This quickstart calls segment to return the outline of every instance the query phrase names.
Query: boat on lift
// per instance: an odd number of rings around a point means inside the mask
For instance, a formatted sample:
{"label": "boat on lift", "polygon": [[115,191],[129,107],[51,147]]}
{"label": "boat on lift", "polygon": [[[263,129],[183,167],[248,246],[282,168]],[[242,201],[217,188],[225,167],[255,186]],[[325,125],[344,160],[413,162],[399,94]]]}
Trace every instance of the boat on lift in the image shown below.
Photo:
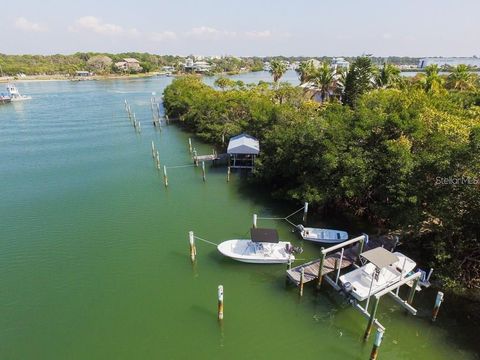
{"label": "boat on lift", "polygon": [[255,228],[251,228],[251,239],[235,239],[224,241],[217,246],[218,251],[223,255],[231,258],[237,261],[248,263],[265,264],[276,264],[293,262],[295,259],[294,253],[300,250],[293,247],[290,242],[279,241],[278,233],[275,229]]}
{"label": "boat on lift", "polygon": [[359,268],[340,276],[339,280],[345,293],[350,294],[358,301],[362,301],[379,292],[400,281],[415,269],[416,263],[411,259],[399,252],[392,253],[381,247],[378,247],[363,253],[359,256],[367,263]]}
{"label": "boat on lift", "polygon": [[7,96],[10,97],[11,102],[14,102],[28,100],[33,99],[29,96],[21,95],[16,87],[13,83],[9,83],[8,85],[7,83]]}
{"label": "boat on lift", "polygon": [[322,243],[340,243],[344,241],[348,240],[348,232],[338,230],[330,229],[319,228],[305,227],[301,224],[296,226],[299,231],[300,235],[304,240]]}

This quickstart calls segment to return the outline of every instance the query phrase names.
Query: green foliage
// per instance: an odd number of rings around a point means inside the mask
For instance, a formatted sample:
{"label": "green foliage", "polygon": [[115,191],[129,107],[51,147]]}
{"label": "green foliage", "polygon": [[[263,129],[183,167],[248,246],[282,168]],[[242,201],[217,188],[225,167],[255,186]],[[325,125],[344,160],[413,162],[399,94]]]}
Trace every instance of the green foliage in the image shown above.
{"label": "green foliage", "polygon": [[280,60],[275,59],[271,61],[270,66],[270,72],[273,78],[275,84],[278,86],[278,82],[287,70],[287,66],[284,62]]}
{"label": "green foliage", "polygon": [[351,65],[346,77],[344,95],[343,99],[344,103],[352,107],[354,107],[360,96],[370,90],[373,84],[373,77],[375,69],[371,59],[368,57],[358,57]]}
{"label": "green foliage", "polygon": [[[478,238],[480,233],[480,111],[477,91],[434,92],[408,85],[399,89],[392,89],[391,75],[382,74],[382,88],[368,91],[373,71],[370,61],[362,60],[355,64],[354,78],[361,82],[361,86],[355,85],[356,92],[354,107],[328,102],[321,106],[304,98],[301,88],[281,84],[276,90],[263,83],[250,87],[224,87],[224,91],[216,91],[205,85],[196,77],[177,78],[164,92],[166,111],[171,117],[175,117],[205,140],[225,147],[223,140],[245,131],[260,139],[262,151],[255,172],[255,180],[270,187],[274,196],[286,199],[311,202],[312,206],[334,209],[363,216],[381,227],[404,231],[406,245],[420,252],[424,262],[438,269],[448,283],[480,286],[480,255]],[[469,179],[473,184],[448,184],[448,179]],[[426,75],[434,80],[434,71]],[[455,273],[448,272],[455,265]]]}

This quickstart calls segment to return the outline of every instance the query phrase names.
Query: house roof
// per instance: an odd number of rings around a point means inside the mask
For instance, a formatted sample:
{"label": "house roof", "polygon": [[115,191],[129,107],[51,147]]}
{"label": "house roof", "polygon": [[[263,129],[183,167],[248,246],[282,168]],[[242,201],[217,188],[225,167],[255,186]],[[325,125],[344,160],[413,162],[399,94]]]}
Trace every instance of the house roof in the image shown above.
{"label": "house roof", "polygon": [[251,136],[246,134],[241,134],[231,138],[230,139],[227,150],[227,154],[249,154],[258,155],[260,149],[258,140]]}
{"label": "house roof", "polygon": [[370,262],[374,264],[377,268],[381,269],[394,263],[400,260],[396,255],[381,247],[378,247],[367,251],[361,254],[361,256]]}
{"label": "house roof", "polygon": [[251,238],[253,242],[262,242],[277,243],[279,242],[279,238],[278,233],[276,229],[258,228],[251,228]]}
{"label": "house roof", "polygon": [[134,58],[124,58],[124,61],[128,63],[138,63],[140,62],[136,59]]}

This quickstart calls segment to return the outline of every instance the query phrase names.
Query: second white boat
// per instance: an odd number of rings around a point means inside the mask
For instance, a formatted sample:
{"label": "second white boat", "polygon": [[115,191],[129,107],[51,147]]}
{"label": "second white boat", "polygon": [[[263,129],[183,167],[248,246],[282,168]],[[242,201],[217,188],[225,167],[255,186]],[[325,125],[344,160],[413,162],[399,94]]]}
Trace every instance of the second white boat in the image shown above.
{"label": "second white boat", "polygon": [[339,243],[348,240],[348,233],[344,231],[337,230],[331,229],[317,228],[305,227],[302,225],[297,225],[297,229],[299,230],[301,237],[305,240],[322,243]]}

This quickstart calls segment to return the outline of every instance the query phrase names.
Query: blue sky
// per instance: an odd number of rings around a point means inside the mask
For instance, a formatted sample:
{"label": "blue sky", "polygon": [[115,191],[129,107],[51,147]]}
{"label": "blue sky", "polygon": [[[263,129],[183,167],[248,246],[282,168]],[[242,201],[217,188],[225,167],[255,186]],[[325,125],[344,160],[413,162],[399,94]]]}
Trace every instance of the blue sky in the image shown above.
{"label": "blue sky", "polygon": [[396,0],[334,0],[258,1],[183,0],[179,1],[111,0],[24,0],[20,1],[3,1],[0,12],[0,53],[14,54],[31,53],[40,54],[63,53],[67,54],[79,51],[103,51],[107,52],[144,51],[160,54],[244,55],[277,55],[334,56],[370,53],[380,56],[392,55],[407,56],[465,56],[480,55],[480,0]]}

